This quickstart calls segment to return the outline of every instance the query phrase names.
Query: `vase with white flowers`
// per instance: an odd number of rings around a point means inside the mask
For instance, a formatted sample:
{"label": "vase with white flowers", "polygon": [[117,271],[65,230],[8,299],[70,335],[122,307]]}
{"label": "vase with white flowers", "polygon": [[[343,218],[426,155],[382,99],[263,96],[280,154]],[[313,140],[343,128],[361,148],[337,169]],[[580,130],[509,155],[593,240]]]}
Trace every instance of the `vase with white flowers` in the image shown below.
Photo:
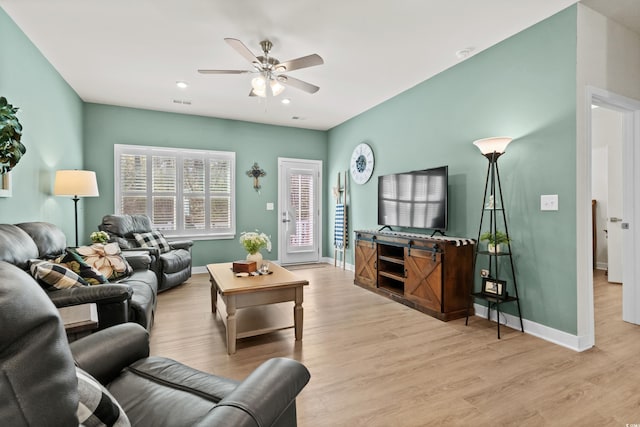
{"label": "vase with white flowers", "polygon": [[240,242],[248,253],[246,259],[249,261],[255,261],[258,268],[261,266],[263,257],[259,250],[265,248],[269,253],[271,250],[271,242],[269,236],[256,230],[252,232],[242,232],[240,238]]}
{"label": "vase with white flowers", "polygon": [[104,244],[108,242],[110,237],[109,234],[103,231],[99,231],[95,232],[92,232],[89,237],[93,243],[100,243]]}

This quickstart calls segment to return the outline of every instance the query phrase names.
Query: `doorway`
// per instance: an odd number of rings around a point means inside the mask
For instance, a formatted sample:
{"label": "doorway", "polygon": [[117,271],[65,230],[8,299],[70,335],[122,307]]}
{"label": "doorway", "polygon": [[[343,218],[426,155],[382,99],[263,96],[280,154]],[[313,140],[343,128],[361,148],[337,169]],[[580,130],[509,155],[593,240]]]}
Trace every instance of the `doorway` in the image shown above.
{"label": "doorway", "polygon": [[279,238],[278,251],[280,260],[283,265],[319,262],[322,248],[321,239],[322,231],[321,216],[322,208],[321,204],[322,162],[314,160],[278,158],[278,175],[278,210],[279,214],[278,231]]}
{"label": "doorway", "polygon": [[[607,234],[611,232],[610,228],[616,227],[616,231],[620,230],[621,242],[621,255],[609,254],[610,258],[617,256],[622,263],[621,269],[622,275],[622,319],[627,322],[640,324],[640,285],[637,281],[640,277],[640,266],[636,266],[636,255],[640,242],[640,233],[637,229],[640,224],[640,206],[635,205],[640,202],[640,197],[637,193],[640,189],[636,182],[640,182],[640,173],[634,165],[640,165],[640,102],[605,90],[594,88],[588,88],[588,106],[594,105],[618,112],[622,120],[622,148],[621,183],[617,184],[621,191],[622,203],[622,216],[618,217],[608,213],[608,218],[616,218],[616,220],[607,222]],[[585,307],[590,327],[590,339],[592,346],[595,341],[595,332],[593,282],[592,263],[588,263],[589,267],[588,280],[585,284],[587,288],[579,288],[579,293],[586,290],[588,307]],[[594,118],[593,109],[589,108],[587,123],[588,174],[591,178],[593,172],[594,156],[591,150],[594,146],[593,123]],[[592,194],[592,186],[590,182],[588,186],[590,197]],[[591,206],[585,207],[585,211],[591,212]],[[611,235],[607,241],[611,247]],[[591,257],[598,256],[592,252]]]}
{"label": "doorway", "polygon": [[622,153],[624,136],[624,113],[612,108],[608,105],[591,104],[592,178],[592,199],[594,203],[594,264],[595,268],[606,272],[605,276],[608,282],[622,284],[623,278],[623,205],[623,157]]}

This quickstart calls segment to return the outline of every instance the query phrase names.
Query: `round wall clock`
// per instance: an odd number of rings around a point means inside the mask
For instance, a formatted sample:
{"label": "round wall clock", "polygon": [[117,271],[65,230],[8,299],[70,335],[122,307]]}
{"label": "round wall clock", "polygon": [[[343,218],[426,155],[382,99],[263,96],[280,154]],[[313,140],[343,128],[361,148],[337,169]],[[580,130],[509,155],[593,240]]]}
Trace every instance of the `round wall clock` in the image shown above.
{"label": "round wall clock", "polygon": [[374,155],[370,146],[365,143],[361,143],[355,147],[351,157],[350,170],[353,181],[357,184],[363,184],[367,182],[372,175],[374,167]]}

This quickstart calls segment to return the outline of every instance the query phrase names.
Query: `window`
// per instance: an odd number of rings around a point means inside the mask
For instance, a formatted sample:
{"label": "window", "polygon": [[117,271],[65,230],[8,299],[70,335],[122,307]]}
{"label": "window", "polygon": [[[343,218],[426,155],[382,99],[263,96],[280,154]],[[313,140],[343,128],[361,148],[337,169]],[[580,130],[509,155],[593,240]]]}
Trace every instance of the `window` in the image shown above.
{"label": "window", "polygon": [[150,217],[154,227],[169,236],[231,238],[235,237],[235,152],[226,152],[124,145],[115,145],[115,211],[121,214],[145,214]]}
{"label": "window", "polygon": [[289,204],[294,211],[295,219],[295,231],[290,234],[289,243],[290,247],[305,247],[314,245],[313,240],[314,235],[313,230],[314,209],[313,202],[313,175],[309,174],[292,174],[289,179]]}

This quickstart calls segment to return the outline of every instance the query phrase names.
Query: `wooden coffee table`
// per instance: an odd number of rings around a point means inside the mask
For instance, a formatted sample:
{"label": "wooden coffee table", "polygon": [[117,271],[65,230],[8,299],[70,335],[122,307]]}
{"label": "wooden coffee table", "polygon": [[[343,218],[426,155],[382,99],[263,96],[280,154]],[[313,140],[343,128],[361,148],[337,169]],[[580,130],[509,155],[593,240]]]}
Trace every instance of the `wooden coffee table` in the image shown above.
{"label": "wooden coffee table", "polygon": [[[236,277],[232,270],[232,263],[207,264],[211,285],[211,304],[213,313],[219,313],[226,329],[226,337],[228,354],[234,354],[236,350],[236,339],[248,337],[294,327],[296,341],[302,340],[303,320],[303,286],[308,285],[308,281],[301,279],[284,268],[270,262],[272,274],[246,277]],[[286,313],[288,304],[283,303],[294,301],[293,314],[293,324],[291,324],[291,315]]]}

